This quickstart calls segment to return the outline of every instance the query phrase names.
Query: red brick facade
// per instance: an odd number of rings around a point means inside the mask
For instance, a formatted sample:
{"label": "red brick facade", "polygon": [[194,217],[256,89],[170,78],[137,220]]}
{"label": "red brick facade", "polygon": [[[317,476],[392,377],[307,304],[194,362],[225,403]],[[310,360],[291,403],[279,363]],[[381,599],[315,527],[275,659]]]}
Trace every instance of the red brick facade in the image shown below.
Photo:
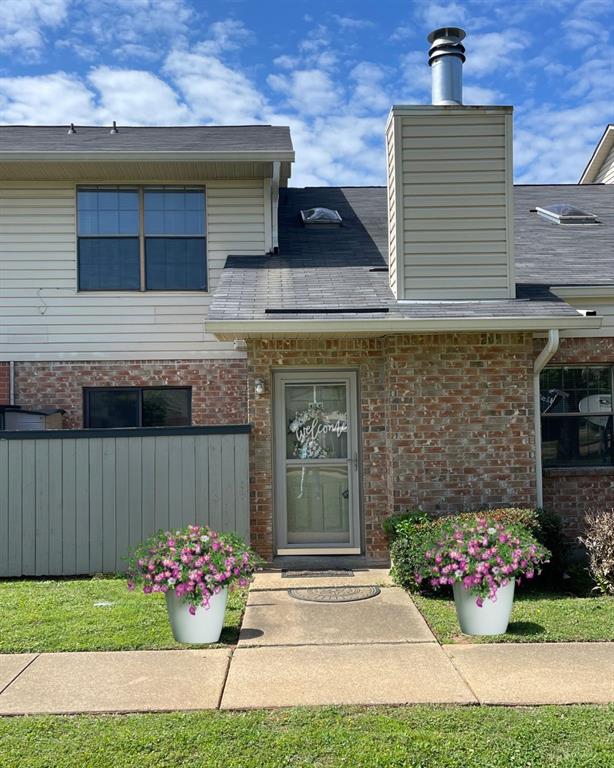
{"label": "red brick facade", "polygon": [[192,386],[192,424],[197,425],[238,424],[247,422],[246,391],[246,361],[238,359],[226,360],[124,361],[52,362],[19,362],[15,364],[15,403],[25,408],[56,407],[65,409],[64,424],[66,428],[83,428],[83,388],[114,386]]}
{"label": "red brick facade", "polygon": [[8,362],[0,362],[0,405],[9,403],[10,393],[10,367]]}
{"label": "red brick facade", "polygon": [[[387,559],[387,547],[381,527],[382,518],[393,512],[415,507],[434,512],[459,510],[492,504],[534,504],[535,491],[531,380],[533,350],[530,334],[450,334],[425,336],[394,336],[378,339],[258,340],[249,343],[249,417],[254,429],[251,444],[252,541],[263,556],[271,557],[273,541],[272,370],[281,367],[351,368],[358,371],[362,453],[362,505],[365,548],[369,558],[374,561]],[[255,396],[253,382],[257,378],[266,380],[266,395]]]}
{"label": "red brick facade", "polygon": [[[544,473],[544,506],[561,515],[568,536],[575,537],[582,531],[584,515],[588,510],[610,508],[614,507],[614,467],[600,467],[595,469],[574,468],[556,469],[546,469]],[[549,364],[553,365],[614,364],[614,338],[577,338],[563,339],[556,355]]]}

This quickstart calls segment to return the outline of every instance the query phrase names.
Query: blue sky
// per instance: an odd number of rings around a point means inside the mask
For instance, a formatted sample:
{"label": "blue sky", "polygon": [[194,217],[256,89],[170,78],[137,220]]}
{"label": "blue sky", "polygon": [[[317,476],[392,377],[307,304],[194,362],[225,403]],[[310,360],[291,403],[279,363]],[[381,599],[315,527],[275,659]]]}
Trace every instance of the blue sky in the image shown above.
{"label": "blue sky", "polygon": [[293,185],[385,184],[383,134],[386,116],[391,103],[428,103],[430,95],[426,34],[439,25],[461,25],[466,29],[465,102],[515,105],[515,180],[530,183],[576,182],[607,122],[614,122],[614,58],[611,35],[614,0],[404,0],[340,2],[325,0],[0,0],[0,123],[55,124],[111,124],[232,124],[265,122],[290,125],[297,154]]}

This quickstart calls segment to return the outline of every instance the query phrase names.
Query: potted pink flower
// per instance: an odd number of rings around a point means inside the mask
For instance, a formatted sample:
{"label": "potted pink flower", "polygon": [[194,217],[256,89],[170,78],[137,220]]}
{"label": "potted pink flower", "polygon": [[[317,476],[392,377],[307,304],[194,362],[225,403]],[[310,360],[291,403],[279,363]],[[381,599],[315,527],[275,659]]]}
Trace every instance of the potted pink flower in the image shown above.
{"label": "potted pink flower", "polygon": [[459,626],[463,633],[473,635],[493,635],[506,633],[513,604],[515,584],[520,583],[522,578],[531,579],[540,571],[550,554],[524,527],[515,525],[508,526],[483,518],[473,523],[458,524],[452,523],[434,532],[430,541],[425,541],[424,563],[415,573],[417,583],[425,582],[435,589],[452,585]]}
{"label": "potted pink flower", "polygon": [[164,593],[173,634],[177,642],[204,644],[218,642],[223,626],[228,590],[248,586],[261,561],[237,535],[229,533],[217,533],[206,526],[190,525],[186,529],[169,532],[161,531],[138,546],[131,555],[128,572],[128,588],[133,589],[140,583],[144,593]]}

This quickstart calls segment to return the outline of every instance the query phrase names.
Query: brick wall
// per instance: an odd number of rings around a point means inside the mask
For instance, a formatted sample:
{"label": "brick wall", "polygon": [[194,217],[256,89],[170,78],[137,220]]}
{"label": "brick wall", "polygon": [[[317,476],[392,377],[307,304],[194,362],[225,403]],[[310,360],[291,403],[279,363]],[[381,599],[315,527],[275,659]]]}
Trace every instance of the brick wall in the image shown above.
{"label": "brick wall", "polygon": [[[566,532],[570,538],[574,538],[582,531],[584,515],[590,509],[614,508],[614,467],[600,467],[595,469],[573,468],[547,468],[544,473],[544,506],[561,515]],[[614,364],[614,338],[593,338],[564,338],[556,355],[549,364],[553,365]]]}
{"label": "brick wall", "polygon": [[587,511],[614,508],[614,469],[610,467],[600,467],[590,470],[575,468],[547,468],[544,473],[544,506],[556,512],[561,516],[566,536],[570,539],[576,539],[584,529],[584,517]]}
{"label": "brick wall", "polygon": [[65,409],[64,424],[66,428],[81,428],[83,424],[83,388],[114,386],[192,386],[192,421],[193,425],[247,423],[246,392],[246,361],[239,359],[227,360],[125,361],[50,362],[19,362],[15,364],[15,389],[16,403],[26,408],[57,407]]}
{"label": "brick wall", "polygon": [[8,404],[10,396],[10,387],[9,383],[10,367],[8,362],[0,362],[0,404]]}
{"label": "brick wall", "polygon": [[394,479],[393,506],[395,511],[416,507],[431,512],[450,512],[475,509],[494,504],[530,505],[535,503],[535,475],[532,404],[532,340],[528,334],[470,334],[390,337],[386,343],[388,404],[389,476]]}
{"label": "brick wall", "polygon": [[[530,334],[452,334],[425,336],[393,336],[383,339],[255,340],[248,345],[249,391],[249,417],[254,429],[251,444],[251,484],[252,540],[263,556],[271,557],[273,536],[272,469],[272,368],[283,367],[353,368],[359,372],[359,409],[361,418],[364,538],[368,557],[373,561],[386,559],[388,553],[380,523],[386,515],[409,507],[435,511],[455,511],[488,504],[534,504],[534,460],[531,377],[533,350]],[[253,392],[253,382],[257,377],[266,380],[266,394],[257,398]]]}

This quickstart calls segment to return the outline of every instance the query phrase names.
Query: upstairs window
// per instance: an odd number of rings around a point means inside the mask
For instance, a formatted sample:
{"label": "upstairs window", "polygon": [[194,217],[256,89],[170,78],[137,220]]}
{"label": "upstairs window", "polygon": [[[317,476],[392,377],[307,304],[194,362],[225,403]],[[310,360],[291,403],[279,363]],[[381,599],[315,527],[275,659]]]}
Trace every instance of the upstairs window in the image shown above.
{"label": "upstairs window", "polygon": [[147,290],[175,290],[206,289],[205,250],[205,208],[204,191],[195,189],[151,188],[144,190],[145,268]]}
{"label": "upstairs window", "polygon": [[203,188],[174,187],[82,187],[77,190],[78,250],[79,291],[146,291],[190,291],[207,289],[205,208],[205,192]]}
{"label": "upstairs window", "polygon": [[134,188],[79,189],[77,198],[78,226],[79,289],[86,291],[109,290],[140,290],[139,202],[139,191]]}
{"label": "upstairs window", "polygon": [[610,465],[614,464],[613,439],[613,380],[614,368],[603,366],[587,366],[583,367],[547,368],[541,374],[542,461],[544,466],[591,466]]}
{"label": "upstairs window", "polygon": [[108,429],[113,428],[148,427],[166,427],[187,426],[191,425],[191,389],[178,387],[141,388],[137,387],[112,387],[110,388],[88,388],[84,390],[84,423],[86,428]]}

